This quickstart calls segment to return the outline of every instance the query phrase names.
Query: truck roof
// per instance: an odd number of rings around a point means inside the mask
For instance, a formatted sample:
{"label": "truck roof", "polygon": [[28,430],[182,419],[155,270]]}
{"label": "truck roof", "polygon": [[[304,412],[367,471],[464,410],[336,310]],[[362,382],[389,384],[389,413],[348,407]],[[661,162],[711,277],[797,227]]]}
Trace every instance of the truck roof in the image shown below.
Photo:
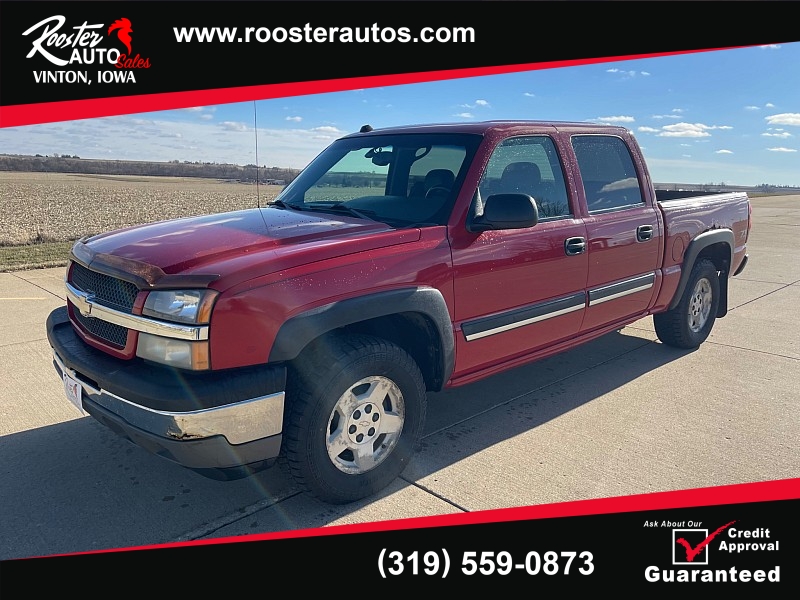
{"label": "truck roof", "polygon": [[619,133],[629,131],[623,127],[598,123],[542,120],[493,120],[489,121],[433,123],[396,126],[372,129],[366,132],[355,132],[342,137],[349,138],[373,135],[378,135],[408,133],[465,133],[485,135],[490,132],[521,128],[554,128],[584,129],[595,132],[599,131]]}

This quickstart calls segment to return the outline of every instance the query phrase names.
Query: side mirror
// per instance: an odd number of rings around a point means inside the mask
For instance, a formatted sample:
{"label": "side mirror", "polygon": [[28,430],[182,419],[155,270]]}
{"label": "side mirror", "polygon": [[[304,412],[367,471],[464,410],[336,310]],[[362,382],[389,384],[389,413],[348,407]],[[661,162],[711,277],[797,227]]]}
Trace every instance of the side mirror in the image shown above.
{"label": "side mirror", "polygon": [[535,201],[530,195],[515,193],[497,194],[488,197],[484,204],[482,215],[474,217],[468,227],[470,232],[481,232],[489,230],[521,229],[535,226],[538,222],[538,209]]}

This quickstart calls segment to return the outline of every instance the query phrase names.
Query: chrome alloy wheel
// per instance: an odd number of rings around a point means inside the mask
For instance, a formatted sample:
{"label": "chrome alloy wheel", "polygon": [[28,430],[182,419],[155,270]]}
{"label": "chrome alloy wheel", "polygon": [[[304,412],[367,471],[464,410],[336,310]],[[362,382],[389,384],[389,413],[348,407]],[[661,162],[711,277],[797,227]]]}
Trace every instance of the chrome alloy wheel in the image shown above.
{"label": "chrome alloy wheel", "polygon": [[692,293],[689,303],[689,311],[688,313],[689,327],[693,332],[698,332],[704,327],[710,315],[713,299],[711,284],[707,278],[701,278],[697,282]]}
{"label": "chrome alloy wheel", "polygon": [[337,400],[328,422],[326,444],[327,453],[334,465],[341,471],[348,474],[357,475],[371,470],[383,462],[391,453],[400,438],[405,418],[405,407],[402,394],[398,386],[390,379],[380,376],[370,376],[355,383]]}

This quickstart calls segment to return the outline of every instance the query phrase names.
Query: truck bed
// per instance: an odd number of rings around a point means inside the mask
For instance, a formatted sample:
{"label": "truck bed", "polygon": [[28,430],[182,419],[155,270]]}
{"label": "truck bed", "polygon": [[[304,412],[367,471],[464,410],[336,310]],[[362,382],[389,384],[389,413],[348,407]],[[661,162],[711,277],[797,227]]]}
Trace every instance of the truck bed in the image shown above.
{"label": "truck bed", "polygon": [[[732,230],[737,244],[745,245],[749,216],[749,201],[746,192],[734,192],[707,194],[692,192],[689,197],[662,199],[661,193],[657,192],[658,204],[664,217],[666,246],[669,251],[677,236],[687,243],[701,233],[710,229],[727,228]],[[670,195],[683,192],[666,192]]]}

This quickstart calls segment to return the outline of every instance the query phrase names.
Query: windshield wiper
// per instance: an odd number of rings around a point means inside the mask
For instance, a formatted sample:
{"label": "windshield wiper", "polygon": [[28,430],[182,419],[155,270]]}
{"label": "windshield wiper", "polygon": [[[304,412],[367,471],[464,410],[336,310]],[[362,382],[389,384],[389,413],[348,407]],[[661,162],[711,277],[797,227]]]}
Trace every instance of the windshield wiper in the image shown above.
{"label": "windshield wiper", "polygon": [[313,210],[323,212],[338,212],[364,219],[372,221],[376,220],[369,215],[376,215],[375,211],[361,210],[350,207],[345,204],[340,202],[341,203],[325,204],[308,204],[304,206],[308,210]]}
{"label": "windshield wiper", "polygon": [[295,204],[287,203],[281,200],[276,200],[272,202],[267,206],[272,206],[285,209],[291,209],[299,211],[307,210],[303,207]]}

